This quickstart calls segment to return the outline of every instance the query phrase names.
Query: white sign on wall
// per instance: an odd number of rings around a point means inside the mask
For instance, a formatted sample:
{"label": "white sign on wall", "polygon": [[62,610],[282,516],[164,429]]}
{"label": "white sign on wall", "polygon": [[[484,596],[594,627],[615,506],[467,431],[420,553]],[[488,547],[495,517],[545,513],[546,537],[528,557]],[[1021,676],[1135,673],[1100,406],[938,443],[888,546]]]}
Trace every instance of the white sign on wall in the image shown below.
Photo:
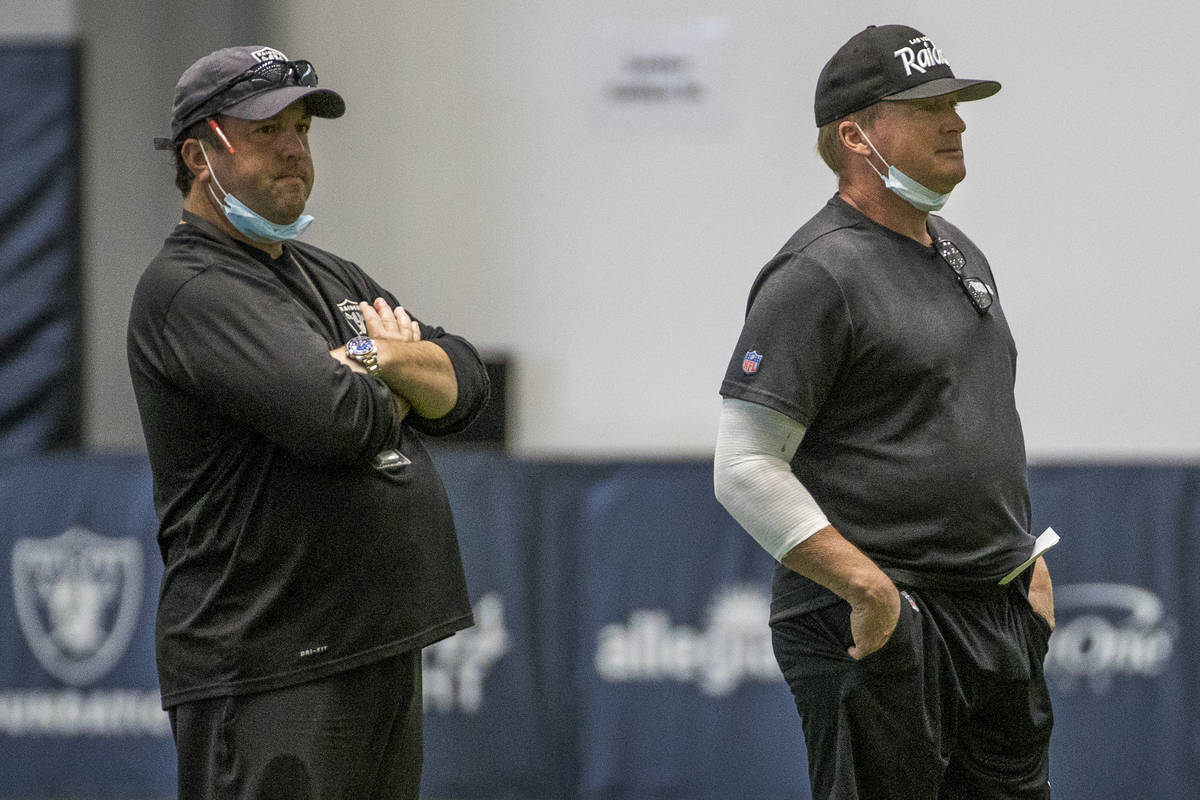
{"label": "white sign on wall", "polygon": [[613,131],[670,130],[717,130],[729,123],[728,101],[729,85],[726,54],[730,26],[727,18],[707,17],[669,21],[610,17],[594,21],[589,30],[586,88],[589,100],[589,116],[593,129]]}

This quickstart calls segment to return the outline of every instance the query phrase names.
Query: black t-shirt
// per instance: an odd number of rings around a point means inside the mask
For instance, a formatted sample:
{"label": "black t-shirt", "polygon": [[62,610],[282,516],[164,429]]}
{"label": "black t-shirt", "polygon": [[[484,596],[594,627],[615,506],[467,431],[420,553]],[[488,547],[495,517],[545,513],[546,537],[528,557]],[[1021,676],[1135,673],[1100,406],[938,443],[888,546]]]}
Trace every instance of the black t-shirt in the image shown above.
{"label": "black t-shirt", "polygon": [[[994,584],[1032,551],[1024,440],[1014,400],[1016,349],[998,298],[983,315],[972,306],[952,269],[935,250],[877,224],[836,196],[761,270],[752,288],[745,323],[721,387],[722,395],[762,404],[795,419],[808,428],[790,466],[836,528],[898,582],[917,587],[966,588]],[[778,619],[832,601],[832,593],[778,564],[776,571],[772,617]],[[958,229],[931,215],[929,224],[936,238],[950,238],[967,258],[965,274],[981,278],[995,291],[994,277],[984,255]]]}
{"label": "black t-shirt", "polygon": [[[393,297],[353,264],[308,245],[288,242],[281,260],[233,240],[200,218],[187,214],[142,276],[135,293],[128,328],[129,364],[151,464],[164,570],[156,627],[156,648],[164,706],[209,697],[266,690],[310,680],[430,643],[472,623],[449,501],[416,430],[436,434],[464,428],[487,401],[487,373],[469,342],[422,323],[422,338],[441,346],[453,363],[459,387],[458,404],[445,418],[427,421],[412,413],[400,424],[393,416],[391,394],[381,380],[352,372],[328,353],[362,331],[357,301]],[[390,470],[375,469],[371,459],[387,448],[401,452],[412,463]]]}

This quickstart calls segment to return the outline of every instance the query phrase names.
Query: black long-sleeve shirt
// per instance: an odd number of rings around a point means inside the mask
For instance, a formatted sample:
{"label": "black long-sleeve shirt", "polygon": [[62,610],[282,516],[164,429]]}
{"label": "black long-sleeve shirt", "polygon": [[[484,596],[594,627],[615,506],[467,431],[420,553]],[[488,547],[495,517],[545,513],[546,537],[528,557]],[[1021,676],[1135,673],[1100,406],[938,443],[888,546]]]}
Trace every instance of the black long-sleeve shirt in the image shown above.
{"label": "black long-sleeve shirt", "polygon": [[[488,394],[486,371],[468,341],[422,323],[422,339],[440,346],[450,358],[458,384],[457,405],[437,421],[411,413],[398,422],[388,388],[379,379],[355,373],[328,354],[363,329],[356,303],[380,297],[397,306],[397,300],[352,263],[305,244],[288,242],[279,260],[226,236],[203,219],[187,213],[137,284],[128,327],[128,359],[152,469],[164,572],[156,625],[157,656],[164,707],[208,697],[261,691],[311,680],[431,643],[473,623],[454,527],[444,487],[415,431],[437,435],[461,430],[481,411]],[[411,463],[385,471],[371,466],[375,455],[388,448],[401,452]]]}

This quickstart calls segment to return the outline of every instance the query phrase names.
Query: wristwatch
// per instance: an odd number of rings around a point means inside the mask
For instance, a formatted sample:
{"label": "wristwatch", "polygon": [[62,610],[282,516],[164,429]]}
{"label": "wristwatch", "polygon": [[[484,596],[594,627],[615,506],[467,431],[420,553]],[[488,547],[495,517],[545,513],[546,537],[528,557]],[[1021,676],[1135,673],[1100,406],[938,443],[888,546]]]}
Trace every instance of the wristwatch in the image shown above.
{"label": "wristwatch", "polygon": [[346,343],[347,354],[364,366],[370,375],[379,377],[380,371],[378,360],[378,352],[376,344],[372,338],[365,336],[356,336]]}

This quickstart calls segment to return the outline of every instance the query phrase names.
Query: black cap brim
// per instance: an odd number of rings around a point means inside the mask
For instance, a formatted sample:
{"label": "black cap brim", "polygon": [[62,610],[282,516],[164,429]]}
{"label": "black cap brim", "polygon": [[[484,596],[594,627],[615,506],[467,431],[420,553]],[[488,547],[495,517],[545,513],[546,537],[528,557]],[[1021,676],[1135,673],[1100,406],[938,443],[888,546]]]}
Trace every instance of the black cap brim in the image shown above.
{"label": "black cap brim", "polygon": [[995,81],[952,78],[938,78],[906,90],[885,96],[883,100],[892,101],[922,99],[954,94],[956,100],[964,102],[983,99],[992,96],[1001,90],[1001,84]]}
{"label": "black cap brim", "polygon": [[298,100],[305,99],[308,113],[321,118],[337,118],[345,113],[345,103],[340,95],[329,89],[301,86],[291,86],[272,89],[249,97],[237,103],[220,109],[218,113],[240,119],[259,120],[271,118]]}

